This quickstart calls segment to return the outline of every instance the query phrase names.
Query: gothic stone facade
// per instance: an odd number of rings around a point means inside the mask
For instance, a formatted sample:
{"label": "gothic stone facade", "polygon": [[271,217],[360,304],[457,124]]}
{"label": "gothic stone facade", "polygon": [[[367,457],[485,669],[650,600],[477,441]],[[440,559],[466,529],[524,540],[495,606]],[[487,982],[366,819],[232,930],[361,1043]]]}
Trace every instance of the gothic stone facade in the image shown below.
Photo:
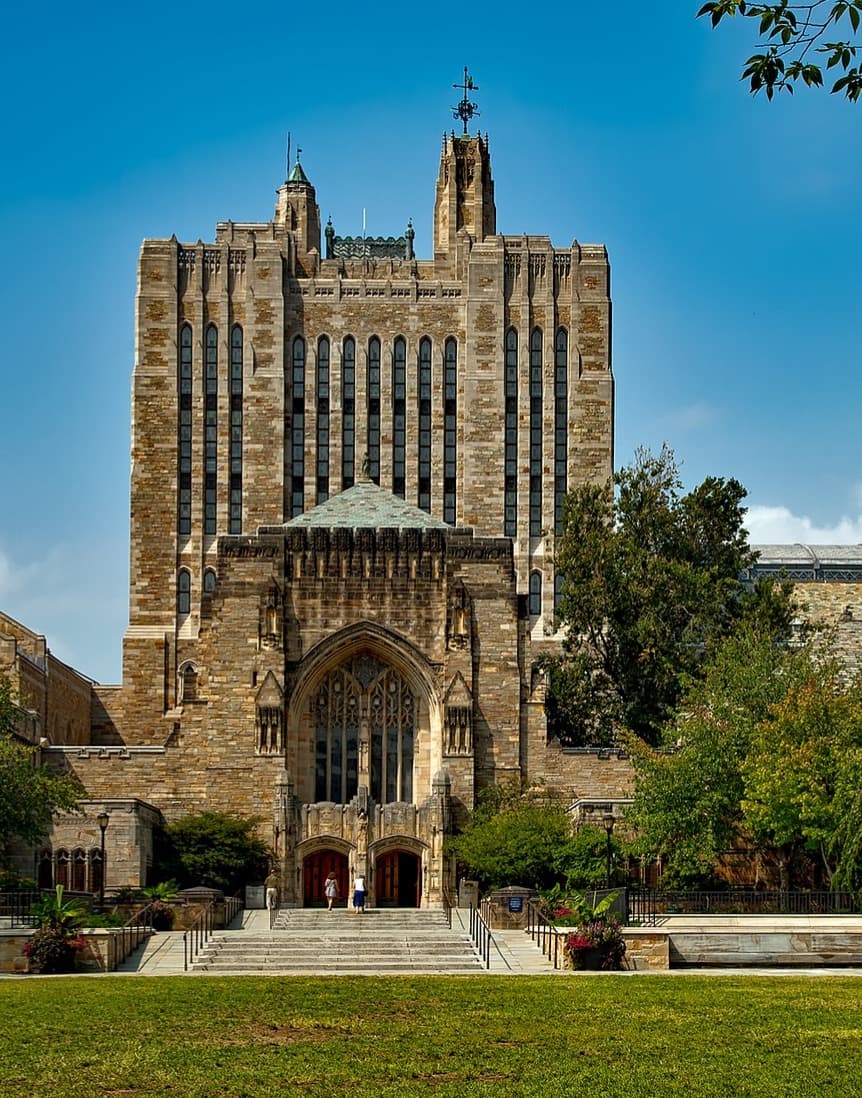
{"label": "gothic stone facade", "polygon": [[579,483],[605,481],[612,472],[613,386],[610,359],[609,267],[604,246],[577,244],[556,250],[547,237],[498,234],[487,137],[449,136],[443,140],[434,211],[432,260],[414,259],[412,227],[397,241],[341,241],[327,225],[324,258],[316,194],[299,162],[278,192],[274,218],[268,223],[219,222],[214,243],[181,244],[176,238],[144,241],[139,264],[132,437],[130,622],[124,641],[123,685],[95,688],[90,744],[55,748],[98,804],[121,800],[153,806],[167,820],[204,808],[257,817],[276,854],[284,898],[291,903],[319,902],[325,872],[366,872],[373,903],[437,904],[453,878],[444,840],[490,782],[543,781],[574,799],[614,800],[627,791],[625,760],[565,752],[547,740],[538,656],[560,644],[554,633],[554,545],[565,493]]}

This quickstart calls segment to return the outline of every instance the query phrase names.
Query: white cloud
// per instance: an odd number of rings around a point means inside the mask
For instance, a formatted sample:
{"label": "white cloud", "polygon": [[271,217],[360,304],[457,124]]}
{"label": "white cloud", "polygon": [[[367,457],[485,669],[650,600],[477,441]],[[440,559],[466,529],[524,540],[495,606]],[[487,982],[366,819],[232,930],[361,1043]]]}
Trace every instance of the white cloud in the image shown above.
{"label": "white cloud", "polygon": [[748,510],[745,523],[752,544],[788,544],[795,543],[818,544],[862,544],[862,514],[854,518],[843,516],[833,525],[819,526],[806,516],[796,515],[785,506],[773,506],[753,505]]}

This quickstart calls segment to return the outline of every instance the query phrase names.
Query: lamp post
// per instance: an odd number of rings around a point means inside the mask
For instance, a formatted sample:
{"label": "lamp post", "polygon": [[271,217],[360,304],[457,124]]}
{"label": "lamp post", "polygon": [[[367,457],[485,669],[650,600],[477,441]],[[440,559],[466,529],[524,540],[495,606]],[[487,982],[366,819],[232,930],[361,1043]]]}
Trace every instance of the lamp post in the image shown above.
{"label": "lamp post", "polygon": [[97,817],[101,837],[100,848],[101,870],[100,876],[99,907],[101,913],[104,908],[105,882],[106,869],[105,852],[105,835],[109,820],[108,812],[102,811]]}
{"label": "lamp post", "polygon": [[612,840],[613,830],[614,832],[615,816],[610,812],[603,816],[603,821],[606,834],[606,876],[605,885],[606,889],[610,889],[611,883]]}

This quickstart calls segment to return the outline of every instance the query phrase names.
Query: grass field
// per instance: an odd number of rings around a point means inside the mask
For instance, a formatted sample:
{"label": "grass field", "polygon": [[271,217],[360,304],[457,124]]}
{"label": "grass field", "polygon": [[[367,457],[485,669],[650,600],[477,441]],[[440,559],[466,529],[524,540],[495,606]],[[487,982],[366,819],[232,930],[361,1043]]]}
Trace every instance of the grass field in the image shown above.
{"label": "grass field", "polygon": [[862,980],[850,977],[626,976],[596,975],[567,977],[380,978],[65,978],[0,981],[0,1096],[212,1096],[216,1098],[282,1094],[388,1096],[430,1092],[436,1096],[488,1095],[595,1096],[862,1096]]}

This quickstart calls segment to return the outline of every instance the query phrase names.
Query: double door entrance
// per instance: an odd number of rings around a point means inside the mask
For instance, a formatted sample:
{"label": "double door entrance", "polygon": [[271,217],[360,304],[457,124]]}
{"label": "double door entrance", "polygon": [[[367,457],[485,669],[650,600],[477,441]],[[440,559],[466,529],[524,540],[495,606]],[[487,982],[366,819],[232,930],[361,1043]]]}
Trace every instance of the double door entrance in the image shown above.
{"label": "double door entrance", "polygon": [[[421,902],[421,877],[419,856],[408,851],[394,850],[377,858],[372,889],[373,905],[380,907],[419,907]],[[323,850],[307,856],[303,862],[303,902],[305,907],[322,907],[327,905],[323,887],[330,872],[335,872],[339,894],[335,906],[344,906],[350,899],[349,890],[352,884],[349,878],[347,855],[334,850]]]}

